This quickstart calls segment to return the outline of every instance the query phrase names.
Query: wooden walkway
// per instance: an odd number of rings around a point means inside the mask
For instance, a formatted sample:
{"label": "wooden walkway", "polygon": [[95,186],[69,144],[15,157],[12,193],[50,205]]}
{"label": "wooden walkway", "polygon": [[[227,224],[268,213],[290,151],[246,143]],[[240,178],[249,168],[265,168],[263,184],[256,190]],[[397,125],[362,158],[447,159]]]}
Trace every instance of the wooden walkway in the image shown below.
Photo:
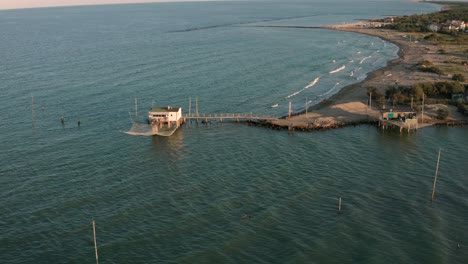
{"label": "wooden walkway", "polygon": [[196,114],[184,115],[183,118],[185,120],[194,120],[199,121],[199,120],[203,121],[208,122],[208,120],[212,121],[213,120],[218,120],[223,123],[223,120],[235,121],[239,122],[240,121],[264,120],[270,120],[268,121],[279,119],[276,117],[255,115],[251,113],[244,114],[240,113],[227,113],[225,114]]}

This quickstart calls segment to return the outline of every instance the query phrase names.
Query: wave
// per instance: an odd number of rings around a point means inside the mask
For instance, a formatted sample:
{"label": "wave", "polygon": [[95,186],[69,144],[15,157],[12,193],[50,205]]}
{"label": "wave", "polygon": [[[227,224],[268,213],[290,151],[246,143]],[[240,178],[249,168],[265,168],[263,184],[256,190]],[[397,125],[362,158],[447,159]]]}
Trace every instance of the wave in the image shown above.
{"label": "wave", "polygon": [[316,77],[318,78],[314,79],[314,81],[313,81],[308,85],[303,88],[306,89],[307,89],[314,86],[316,84],[317,84],[320,78],[321,77]]}
{"label": "wave", "polygon": [[346,66],[344,65],[339,68],[329,72],[331,74],[336,73],[346,68]]}
{"label": "wave", "polygon": [[294,96],[295,96],[300,93],[309,88],[312,87],[317,84],[320,78],[320,76],[316,78],[315,78],[312,82],[300,90],[296,92],[292,93],[294,94],[289,95],[286,97],[284,98],[289,99]]}
{"label": "wave", "polygon": [[362,60],[358,63],[361,64],[366,60],[372,57],[373,56],[367,56],[369,57],[365,57],[362,59],[360,59]]}
{"label": "wave", "polygon": [[340,83],[341,82],[337,82],[331,89],[324,93],[318,96],[320,97],[324,96],[328,94],[334,90]]}
{"label": "wave", "polygon": [[301,92],[303,90],[299,90],[301,91],[298,91],[285,97],[286,99],[290,99],[291,97],[295,96]]}
{"label": "wave", "polygon": [[383,60],[383,58],[379,58],[373,62],[372,65],[374,65],[378,63],[379,61]]}

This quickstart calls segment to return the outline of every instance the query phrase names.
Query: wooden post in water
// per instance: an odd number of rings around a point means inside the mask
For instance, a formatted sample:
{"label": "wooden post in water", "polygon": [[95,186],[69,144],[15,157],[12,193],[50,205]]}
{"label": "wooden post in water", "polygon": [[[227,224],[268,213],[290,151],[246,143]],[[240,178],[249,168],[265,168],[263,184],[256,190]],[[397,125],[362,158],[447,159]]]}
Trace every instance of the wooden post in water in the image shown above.
{"label": "wooden post in water", "polygon": [[135,115],[136,121],[138,116],[137,109],[137,99],[135,96]]}
{"label": "wooden post in water", "polygon": [[98,251],[97,246],[96,233],[95,222],[94,220],[92,221],[93,225],[93,232],[94,242],[95,250],[96,264],[100,263],[98,261]]}
{"label": "wooden post in water", "polygon": [[441,149],[439,148],[438,158],[437,163],[435,175],[433,186],[432,193],[432,201],[434,201],[435,190],[436,186],[437,179],[439,166],[440,159]]}
{"label": "wooden post in water", "polygon": [[191,97],[189,97],[189,117],[191,114]]}
{"label": "wooden post in water", "polygon": [[35,118],[34,103],[34,96],[32,96],[32,127],[34,130],[35,126]]}
{"label": "wooden post in water", "polygon": [[339,206],[338,211],[339,209],[338,214],[341,214],[342,200],[341,196],[340,198],[339,196]]}
{"label": "wooden post in water", "polygon": [[307,110],[308,106],[308,98],[306,97],[305,111],[306,118],[307,118],[307,114],[308,108]]}
{"label": "wooden post in water", "polygon": [[422,99],[422,114],[421,123],[424,123],[424,102],[425,96],[423,92]]}
{"label": "wooden post in water", "polygon": [[196,121],[197,125],[199,121],[198,116],[199,116],[198,111],[198,97],[196,97],[196,103],[195,101],[196,105],[196,110],[195,108],[196,112],[196,118],[197,116]]}

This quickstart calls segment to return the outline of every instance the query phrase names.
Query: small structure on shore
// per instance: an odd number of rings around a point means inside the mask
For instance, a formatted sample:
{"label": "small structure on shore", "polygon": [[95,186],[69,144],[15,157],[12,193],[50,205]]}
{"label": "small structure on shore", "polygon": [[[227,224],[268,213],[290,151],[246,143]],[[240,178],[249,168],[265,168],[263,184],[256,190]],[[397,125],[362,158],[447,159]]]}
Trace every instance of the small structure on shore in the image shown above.
{"label": "small structure on shore", "polygon": [[388,111],[382,112],[382,116],[380,119],[379,126],[384,129],[389,126],[394,127],[399,127],[401,133],[405,129],[409,131],[412,129],[418,129],[418,122],[416,112],[412,111],[395,111],[392,110]]}
{"label": "small structure on shore", "polygon": [[415,119],[416,117],[416,112],[412,111],[394,111],[390,110],[392,111],[383,112],[382,114],[382,118],[386,120],[400,120],[405,121],[408,119]]}

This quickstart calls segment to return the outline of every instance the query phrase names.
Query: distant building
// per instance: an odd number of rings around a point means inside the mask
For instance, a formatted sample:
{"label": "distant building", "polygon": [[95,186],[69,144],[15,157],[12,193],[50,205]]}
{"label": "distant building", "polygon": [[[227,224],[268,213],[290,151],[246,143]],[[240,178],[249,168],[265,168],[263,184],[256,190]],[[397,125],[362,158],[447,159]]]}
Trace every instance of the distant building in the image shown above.
{"label": "distant building", "polygon": [[384,18],[384,23],[386,24],[390,24],[394,23],[394,18],[392,17],[388,17]]}
{"label": "distant building", "polygon": [[452,20],[444,23],[440,23],[434,22],[430,23],[427,27],[429,31],[436,32],[443,31],[447,32],[456,31],[463,31],[467,28],[465,22],[460,20]]}
{"label": "distant building", "polygon": [[434,22],[428,25],[428,29],[433,32],[438,32],[441,28],[439,23],[434,23]]}
{"label": "distant building", "polygon": [[455,30],[464,31],[466,27],[465,23],[464,21],[456,20],[453,20],[449,22],[452,26],[454,31]]}

